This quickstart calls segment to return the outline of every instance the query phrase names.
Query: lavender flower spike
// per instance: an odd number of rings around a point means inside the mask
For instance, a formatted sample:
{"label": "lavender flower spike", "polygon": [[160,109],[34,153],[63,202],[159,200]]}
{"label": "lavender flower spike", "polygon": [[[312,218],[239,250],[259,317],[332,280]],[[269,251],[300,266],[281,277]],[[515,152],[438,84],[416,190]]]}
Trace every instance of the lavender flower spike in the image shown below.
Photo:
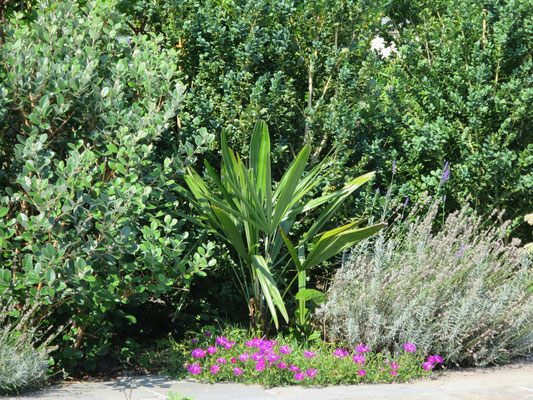
{"label": "lavender flower spike", "polygon": [[394,160],[392,166],[392,174],[394,175],[397,171],[396,160]]}
{"label": "lavender flower spike", "polygon": [[440,183],[443,184],[447,181],[449,180],[450,176],[449,162],[446,162],[443,168],[442,175]]}

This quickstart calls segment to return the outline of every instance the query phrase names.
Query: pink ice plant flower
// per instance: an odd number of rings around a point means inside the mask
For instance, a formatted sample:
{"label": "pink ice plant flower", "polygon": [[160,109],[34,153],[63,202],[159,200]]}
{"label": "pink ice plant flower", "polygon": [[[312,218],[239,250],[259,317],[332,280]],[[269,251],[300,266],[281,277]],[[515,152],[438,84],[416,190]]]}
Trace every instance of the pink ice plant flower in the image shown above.
{"label": "pink ice plant flower", "polygon": [[236,367],[233,370],[234,374],[237,376],[239,376],[243,374],[244,373],[243,369]]}
{"label": "pink ice plant flower", "polygon": [[305,372],[308,377],[315,377],[318,371],[316,369],[312,368],[309,369],[305,371]]}
{"label": "pink ice plant flower", "polygon": [[234,364],[238,362],[237,358],[231,358],[230,362],[232,363],[230,364]]}
{"label": "pink ice plant flower", "polygon": [[207,353],[211,354],[215,354],[217,352],[217,348],[215,346],[211,346],[207,348]]}
{"label": "pink ice plant flower", "polygon": [[222,364],[227,364],[227,362],[225,358],[217,358],[216,361],[217,363]]}
{"label": "pink ice plant flower", "polygon": [[432,362],[431,362],[428,361],[423,363],[423,369],[427,371],[429,371],[433,369],[434,365]]}
{"label": "pink ice plant flower", "polygon": [[406,352],[414,352],[418,349],[417,348],[414,344],[410,343],[405,343],[403,347]]}
{"label": "pink ice plant flower", "polygon": [[202,369],[200,365],[196,363],[193,364],[188,366],[188,370],[191,374],[196,375],[200,374]]}
{"label": "pink ice plant flower", "polygon": [[279,362],[277,365],[278,368],[281,369],[286,369],[287,367],[287,365],[283,362]]}
{"label": "pink ice plant flower", "polygon": [[286,345],[282,346],[280,346],[279,351],[280,353],[285,354],[289,354],[292,350],[292,348],[290,346]]}
{"label": "pink ice plant flower", "polygon": [[257,362],[263,360],[263,355],[259,353],[253,353],[251,356],[251,358],[252,360]]}
{"label": "pink ice plant flower", "polygon": [[288,366],[290,367],[288,367],[291,372],[298,372],[302,370],[300,369],[299,368],[292,364],[290,365]]}
{"label": "pink ice plant flower", "polygon": [[391,373],[392,376],[397,376],[398,374],[399,373],[395,370],[392,370]]}
{"label": "pink ice plant flower", "polygon": [[304,356],[304,357],[308,358],[312,358],[314,357],[316,353],[308,350],[304,350],[303,354]]}
{"label": "pink ice plant flower", "polygon": [[264,361],[260,361],[256,363],[255,366],[256,371],[260,372],[264,370],[265,366],[265,362]]}
{"label": "pink ice plant flower", "polygon": [[192,350],[191,353],[194,358],[202,358],[206,355],[205,351],[200,348],[199,348]]}
{"label": "pink ice plant flower", "polygon": [[338,358],[342,358],[347,356],[348,355],[348,351],[344,350],[340,348],[337,348],[332,354]]}
{"label": "pink ice plant flower", "polygon": [[390,362],[391,369],[394,370],[398,370],[400,367],[398,363],[396,362]]}
{"label": "pink ice plant flower", "polygon": [[361,344],[356,347],[356,352],[361,353],[365,353],[370,351],[370,348],[362,344]]}
{"label": "pink ice plant flower", "polygon": [[365,370],[362,370],[362,369],[358,371],[358,375],[361,376],[365,376],[366,374]]}
{"label": "pink ice plant flower", "polygon": [[305,378],[305,374],[303,373],[296,373],[294,376],[295,380],[298,380],[299,381],[304,379]]}
{"label": "pink ice plant flower", "polygon": [[441,356],[439,355],[434,355],[433,357],[435,361],[435,363],[437,363],[442,364],[443,362],[443,360]]}
{"label": "pink ice plant flower", "polygon": [[250,358],[250,355],[247,353],[243,353],[239,355],[239,360],[242,362],[244,362]]}
{"label": "pink ice plant flower", "polygon": [[227,338],[225,337],[217,337],[216,339],[216,343],[220,346],[225,346],[228,342]]}
{"label": "pink ice plant flower", "polygon": [[215,364],[216,365],[212,365],[210,369],[211,374],[216,374],[220,371],[221,367],[219,365]]}
{"label": "pink ice plant flower", "polygon": [[359,364],[363,364],[366,360],[365,356],[361,354],[355,354],[352,359],[354,363]]}

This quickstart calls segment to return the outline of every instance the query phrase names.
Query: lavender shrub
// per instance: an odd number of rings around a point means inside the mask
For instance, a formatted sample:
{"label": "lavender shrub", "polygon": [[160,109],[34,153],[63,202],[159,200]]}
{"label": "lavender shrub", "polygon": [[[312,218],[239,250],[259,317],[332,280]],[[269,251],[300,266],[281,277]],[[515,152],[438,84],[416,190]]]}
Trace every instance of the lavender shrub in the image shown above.
{"label": "lavender shrub", "polygon": [[399,352],[401,343],[415,342],[424,353],[437,353],[443,356],[445,363],[459,365],[482,365],[503,362],[513,357],[530,352],[533,347],[533,308],[531,259],[515,239],[507,245],[503,238],[508,224],[486,226],[481,218],[465,209],[449,215],[440,231],[435,233],[433,228],[439,205],[436,201],[429,208],[425,216],[418,216],[417,206],[408,216],[395,222],[389,230],[355,246],[343,262],[330,287],[327,302],[318,309],[316,314],[330,340],[343,341],[353,346],[359,343],[366,343],[377,351]]}

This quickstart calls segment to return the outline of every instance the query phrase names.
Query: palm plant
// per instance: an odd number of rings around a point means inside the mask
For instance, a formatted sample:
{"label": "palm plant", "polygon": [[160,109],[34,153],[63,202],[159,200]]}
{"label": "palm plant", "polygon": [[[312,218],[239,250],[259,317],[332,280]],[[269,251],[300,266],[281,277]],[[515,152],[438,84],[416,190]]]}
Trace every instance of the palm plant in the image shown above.
{"label": "palm plant", "polygon": [[[211,228],[237,251],[240,269],[236,274],[243,294],[249,305],[252,326],[256,328],[260,323],[264,323],[266,303],[277,329],[279,325],[277,310],[288,323],[289,317],[277,281],[283,260],[290,254],[296,267],[299,291],[304,290],[306,285],[306,271],[380,230],[384,225],[379,224],[361,228],[356,228],[363,221],[356,221],[323,233],[306,256],[307,248],[314,240],[320,229],[328,222],[344,200],[360,186],[372,178],[374,172],[368,173],[352,180],[338,191],[304,202],[304,198],[321,181],[321,174],[326,164],[324,160],[304,175],[305,168],[311,152],[310,145],[305,145],[284,174],[275,189],[271,177],[270,140],[267,125],[262,121],[258,121],[253,130],[247,167],[239,155],[229,148],[225,133],[221,135],[222,164],[220,178],[209,162],[205,162],[206,172],[220,194],[216,195],[194,169],[189,166],[185,181],[193,195],[192,202],[204,218],[201,223]],[[302,236],[295,247],[287,236],[298,215],[325,204],[325,208],[306,233]],[[303,324],[306,296],[299,296],[299,318]]]}

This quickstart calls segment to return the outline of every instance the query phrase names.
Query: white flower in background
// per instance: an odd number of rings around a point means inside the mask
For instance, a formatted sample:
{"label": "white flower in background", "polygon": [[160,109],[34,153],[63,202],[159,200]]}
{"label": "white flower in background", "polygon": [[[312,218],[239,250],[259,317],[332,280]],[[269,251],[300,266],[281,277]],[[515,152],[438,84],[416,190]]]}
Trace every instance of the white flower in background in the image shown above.
{"label": "white flower in background", "polygon": [[383,17],[381,20],[381,25],[386,25],[389,21],[390,23],[391,19],[387,17]]}
{"label": "white flower in background", "polygon": [[394,53],[398,53],[398,51],[394,42],[391,42],[391,46],[387,47],[384,39],[378,36],[376,36],[371,42],[371,51],[375,51],[384,59],[389,57]]}
{"label": "white flower in background", "polygon": [[377,36],[370,42],[371,46],[371,50],[374,51],[381,52],[381,50],[385,48],[385,40],[382,38],[378,36]]}

